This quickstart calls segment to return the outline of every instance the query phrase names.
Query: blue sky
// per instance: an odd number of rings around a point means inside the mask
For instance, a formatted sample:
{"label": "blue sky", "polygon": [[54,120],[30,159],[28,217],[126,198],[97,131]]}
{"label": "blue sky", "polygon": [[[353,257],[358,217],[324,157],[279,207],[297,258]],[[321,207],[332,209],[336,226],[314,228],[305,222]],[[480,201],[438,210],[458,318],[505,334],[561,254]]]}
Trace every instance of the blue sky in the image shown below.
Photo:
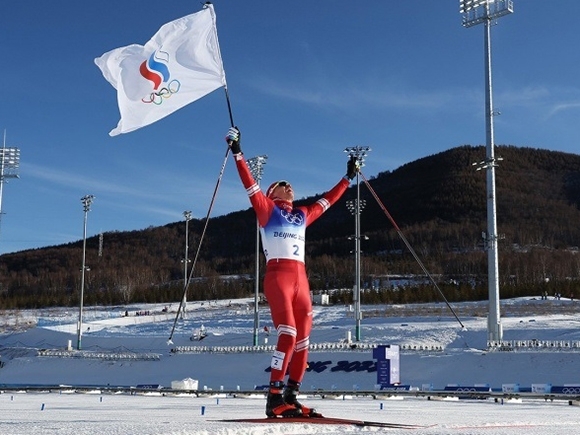
{"label": "blue sky", "polygon": [[[458,0],[365,1],[320,0],[304,4],[263,0],[237,1],[214,0],[218,33],[235,123],[242,130],[242,147],[247,157],[267,153],[263,185],[279,179],[290,179],[299,198],[322,192],[333,186],[346,169],[345,147],[360,145],[372,148],[363,171],[367,177],[463,144],[485,144],[483,26],[462,28]],[[178,0],[163,3],[137,0],[93,2],[10,0],[0,4],[0,49],[2,64],[3,97],[0,103],[0,128],[7,131],[7,145],[21,148],[20,179],[12,179],[4,185],[0,234],[0,254],[82,240],[83,222],[82,195],[96,195],[86,224],[89,236],[108,231],[137,230],[183,220],[183,210],[191,210],[195,219],[205,217],[226,150],[224,139],[230,121],[222,88],[160,121],[137,131],[114,137],[107,135],[119,120],[116,93],[92,61],[109,50],[134,43],[143,44],[166,22],[201,10],[201,2]],[[580,143],[580,35],[578,31],[579,1],[514,0],[515,13],[502,18],[492,30],[494,106],[502,115],[495,118],[495,143],[578,153]],[[229,158],[212,217],[250,207],[232,162]]]}

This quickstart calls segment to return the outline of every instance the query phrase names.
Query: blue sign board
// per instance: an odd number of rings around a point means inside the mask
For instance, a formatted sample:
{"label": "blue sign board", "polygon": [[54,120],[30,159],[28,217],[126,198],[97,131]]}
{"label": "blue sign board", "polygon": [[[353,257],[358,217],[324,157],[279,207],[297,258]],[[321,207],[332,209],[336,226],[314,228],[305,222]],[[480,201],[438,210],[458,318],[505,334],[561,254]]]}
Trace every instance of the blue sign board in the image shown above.
{"label": "blue sign board", "polygon": [[373,350],[373,358],[377,360],[376,367],[377,365],[377,382],[382,388],[400,383],[400,370],[399,345],[381,345],[374,349]]}

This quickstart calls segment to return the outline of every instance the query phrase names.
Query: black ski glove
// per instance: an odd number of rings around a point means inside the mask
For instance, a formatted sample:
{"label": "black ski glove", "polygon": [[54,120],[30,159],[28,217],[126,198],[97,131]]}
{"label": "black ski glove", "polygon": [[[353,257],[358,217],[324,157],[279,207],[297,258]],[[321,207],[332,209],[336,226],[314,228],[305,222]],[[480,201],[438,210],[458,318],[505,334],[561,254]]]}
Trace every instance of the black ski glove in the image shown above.
{"label": "black ski glove", "polygon": [[351,180],[354,178],[359,171],[359,164],[357,160],[354,156],[350,156],[349,161],[347,163],[347,171],[346,176]]}
{"label": "black ski glove", "polygon": [[233,154],[238,154],[242,152],[240,143],[241,141],[241,134],[240,130],[236,127],[231,127],[228,131],[226,136],[226,140],[231,149]]}

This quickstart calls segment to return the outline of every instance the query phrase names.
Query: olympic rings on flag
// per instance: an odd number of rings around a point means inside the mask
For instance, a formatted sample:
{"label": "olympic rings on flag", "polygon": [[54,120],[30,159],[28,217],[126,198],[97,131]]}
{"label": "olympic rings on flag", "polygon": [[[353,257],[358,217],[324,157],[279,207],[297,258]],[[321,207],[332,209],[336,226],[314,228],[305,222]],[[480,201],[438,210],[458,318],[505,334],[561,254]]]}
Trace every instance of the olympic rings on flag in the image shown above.
{"label": "olympic rings on flag", "polygon": [[174,79],[168,83],[167,87],[162,87],[159,91],[153,92],[149,95],[148,99],[144,98],[141,101],[144,103],[148,104],[152,103],[156,105],[161,105],[164,99],[168,99],[175,93],[179,92],[181,85],[178,80]]}

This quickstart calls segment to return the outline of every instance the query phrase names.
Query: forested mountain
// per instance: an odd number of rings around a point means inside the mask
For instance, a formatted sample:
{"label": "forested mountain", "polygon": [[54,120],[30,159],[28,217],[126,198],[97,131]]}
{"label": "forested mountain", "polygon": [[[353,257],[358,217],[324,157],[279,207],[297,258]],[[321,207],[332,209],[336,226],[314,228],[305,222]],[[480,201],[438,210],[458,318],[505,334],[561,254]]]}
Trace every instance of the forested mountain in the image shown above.
{"label": "forested mountain", "polygon": [[[499,236],[501,297],[542,292],[580,293],[580,262],[577,248],[580,243],[580,155],[511,146],[497,146],[495,156],[504,158],[496,169],[497,219]],[[487,256],[482,237],[487,228],[485,170],[477,171],[472,164],[485,159],[485,147],[462,146],[406,164],[393,171],[385,171],[369,179],[370,184],[430,273],[436,277],[449,300],[487,298]],[[87,264],[90,268],[85,283],[85,304],[112,304],[142,301],[153,302],[180,301],[183,290],[184,221],[138,231],[105,233],[100,257],[98,236],[87,239]],[[74,243],[0,255],[0,308],[78,305],[82,247],[82,240]],[[211,219],[188,292],[188,299],[232,298],[253,294],[256,227],[254,211],[247,209]],[[347,238],[354,234],[354,219],[345,204],[356,197],[356,189],[352,186],[340,201],[307,230],[307,264],[313,290],[352,288],[354,275],[354,240]],[[422,271],[382,209],[361,180],[361,198],[367,202],[361,216],[361,233],[369,238],[362,241],[361,276],[365,287],[391,288],[386,275],[420,275]],[[393,291],[365,292],[365,298],[396,302],[437,299],[437,295],[428,283],[420,285],[415,281],[411,287]],[[190,260],[195,255],[204,221],[194,219],[189,222]],[[241,279],[224,279],[223,275],[242,275]]]}

